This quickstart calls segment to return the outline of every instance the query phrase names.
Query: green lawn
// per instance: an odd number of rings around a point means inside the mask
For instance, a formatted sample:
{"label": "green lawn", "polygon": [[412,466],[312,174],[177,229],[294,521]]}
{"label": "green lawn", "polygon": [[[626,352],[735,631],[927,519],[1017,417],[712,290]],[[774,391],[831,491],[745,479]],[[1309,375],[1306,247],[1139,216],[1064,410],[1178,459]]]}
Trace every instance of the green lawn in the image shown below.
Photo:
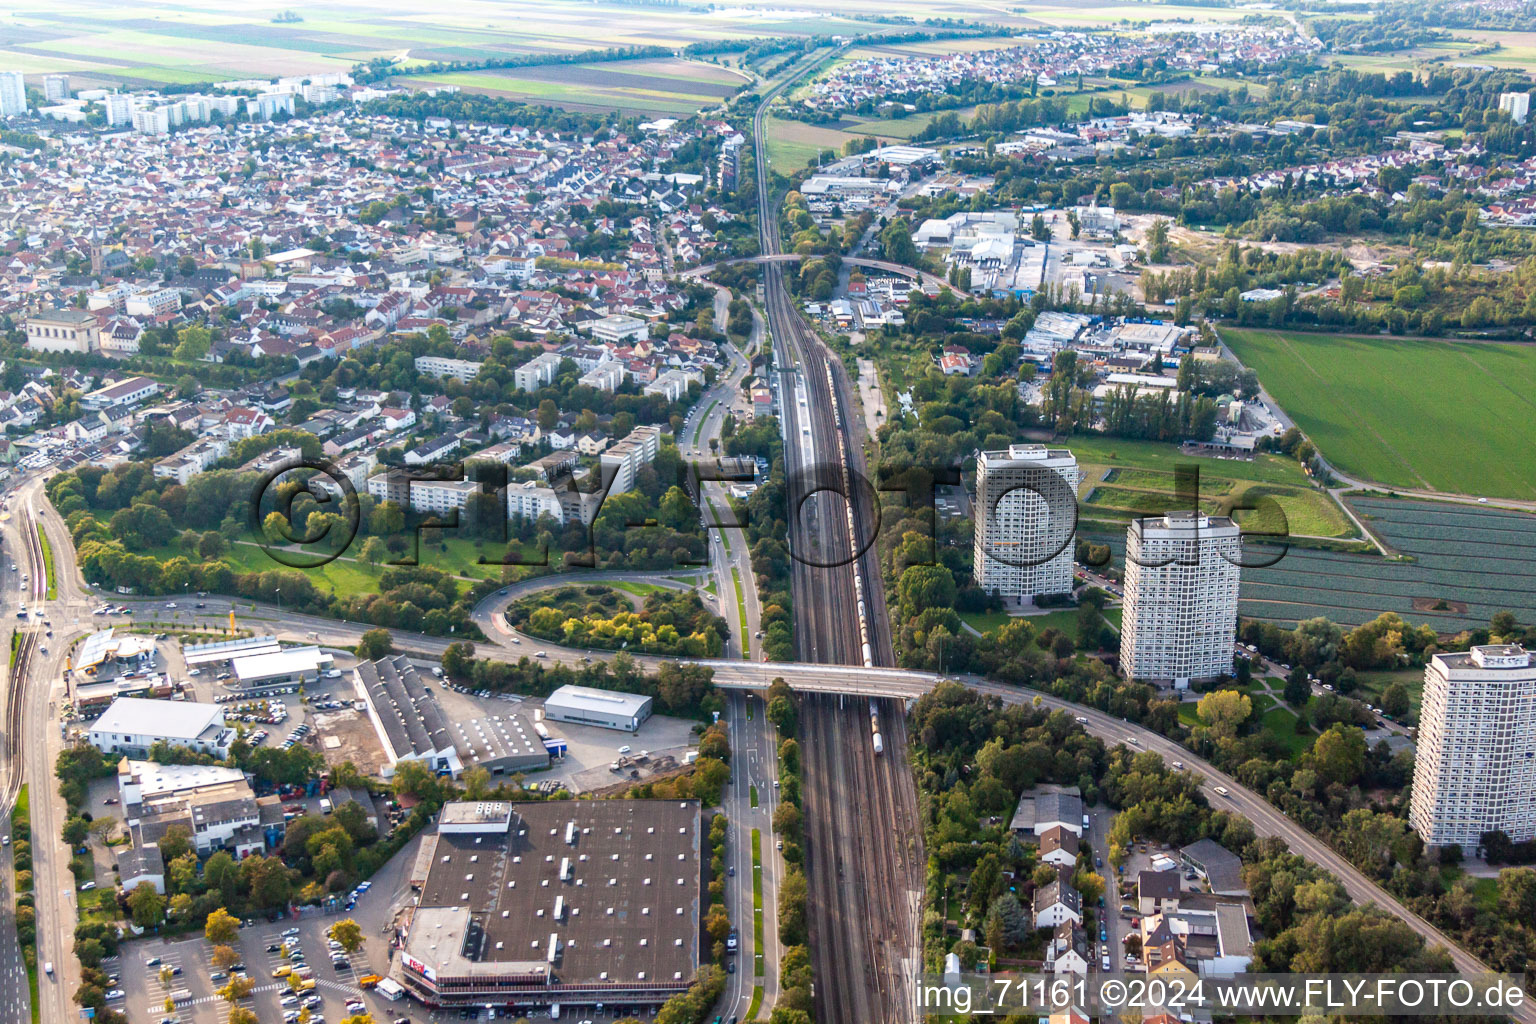
{"label": "green lawn", "polygon": [[986,633],[999,628],[1007,623],[1012,618],[1005,612],[964,612],[960,613],[961,620],[968,624],[981,633]]}
{"label": "green lawn", "polygon": [[1360,699],[1369,704],[1380,706],[1382,693],[1394,682],[1402,682],[1408,691],[1410,703],[1416,714],[1420,706],[1425,671],[1421,669],[1362,671],[1356,673],[1357,688],[1350,696]]}
{"label": "green lawn", "polygon": [[1270,709],[1261,716],[1260,720],[1265,729],[1271,732],[1289,752],[1292,758],[1305,751],[1315,737],[1310,732],[1305,735],[1299,735],[1295,732],[1296,714],[1287,707],[1282,705]]}
{"label": "green lawn", "polygon": [[673,592],[673,588],[663,587],[656,584],[623,580],[609,580],[606,585],[642,598],[659,591]]}
{"label": "green lawn", "polygon": [[[1536,412],[1536,351],[1528,346],[1370,336],[1346,336],[1251,330],[1225,330],[1223,335],[1237,356],[1257,372],[1266,389],[1339,469],[1390,486],[1520,498],[1536,498],[1536,473],[1526,451],[1526,437]],[[1434,400],[1424,400],[1432,384]]]}

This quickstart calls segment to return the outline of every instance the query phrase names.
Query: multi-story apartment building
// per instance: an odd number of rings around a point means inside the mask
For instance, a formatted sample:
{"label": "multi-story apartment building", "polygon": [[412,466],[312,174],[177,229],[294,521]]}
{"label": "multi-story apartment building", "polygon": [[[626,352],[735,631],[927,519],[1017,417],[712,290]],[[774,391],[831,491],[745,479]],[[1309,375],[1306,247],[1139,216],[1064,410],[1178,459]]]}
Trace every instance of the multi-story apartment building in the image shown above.
{"label": "multi-story apartment building", "polygon": [[552,382],[560,365],[561,359],[556,353],[545,352],[514,369],[514,385],[519,390],[531,392]]}
{"label": "multi-story apartment building", "polygon": [[1470,852],[1486,831],[1503,830],[1515,843],[1536,839],[1536,669],[1529,652],[1519,645],[1484,645],[1463,653],[1435,654],[1426,668],[1409,821],[1428,846],[1442,847],[1457,843]]}
{"label": "multi-story apartment building", "polygon": [[418,373],[439,379],[451,378],[464,382],[472,380],[477,376],[483,364],[478,361],[466,360],[439,356],[425,355],[415,357],[415,368]]}
{"label": "multi-story apartment building", "polygon": [[514,520],[534,521],[546,515],[560,522],[564,522],[564,513],[559,494],[551,487],[540,484],[535,480],[509,484],[506,490],[508,518]]}
{"label": "multi-story apartment building", "polygon": [[1515,124],[1524,124],[1529,115],[1531,98],[1530,93],[1514,92],[1500,93],[1498,104],[1499,110],[1508,113]]}
{"label": "multi-story apartment building", "polygon": [[11,116],[26,113],[27,103],[24,76],[20,71],[0,71],[0,116]]}
{"label": "multi-story apartment building", "polygon": [[116,126],[131,123],[135,106],[135,101],[131,94],[118,92],[109,94],[103,101],[108,126]]}
{"label": "multi-story apartment building", "polygon": [[156,462],[152,474],[159,479],[173,479],[183,487],[193,478],[228,454],[229,443],[226,438],[219,436],[205,436],[177,452]]}
{"label": "multi-story apartment building", "polygon": [[44,77],[44,91],[47,102],[52,103],[61,103],[69,98],[70,94],[69,76],[65,74],[52,74]]}
{"label": "multi-story apartment building", "polygon": [[1242,532],[1230,518],[1172,511],[1165,516],[1134,520],[1127,532],[1124,607],[1121,640],[1120,672],[1130,679],[1173,682],[1176,688],[1186,688],[1190,680],[1213,678],[1231,672],[1236,632]]}
{"label": "multi-story apartment building", "polygon": [[612,474],[607,493],[613,495],[626,493],[633,488],[636,475],[642,467],[653,463],[659,451],[660,429],[655,426],[640,426],[599,456],[601,471],[606,480]]}
{"label": "multi-story apartment building", "polygon": [[411,511],[443,515],[464,509],[470,496],[479,490],[479,484],[472,480],[418,481],[410,483],[410,497]]}
{"label": "multi-story apartment building", "polygon": [[127,298],[124,305],[124,311],[130,315],[142,317],[156,317],[181,309],[182,299],[180,291],[174,288],[159,288],[142,291]]}
{"label": "multi-story apartment building", "polygon": [[1067,449],[1052,449],[1038,444],[1025,444],[978,454],[976,478],[976,523],[973,563],[977,580],[983,591],[996,591],[1006,600],[1023,603],[1040,596],[1066,594],[1072,592],[1077,489],[1082,477],[1075,456]]}

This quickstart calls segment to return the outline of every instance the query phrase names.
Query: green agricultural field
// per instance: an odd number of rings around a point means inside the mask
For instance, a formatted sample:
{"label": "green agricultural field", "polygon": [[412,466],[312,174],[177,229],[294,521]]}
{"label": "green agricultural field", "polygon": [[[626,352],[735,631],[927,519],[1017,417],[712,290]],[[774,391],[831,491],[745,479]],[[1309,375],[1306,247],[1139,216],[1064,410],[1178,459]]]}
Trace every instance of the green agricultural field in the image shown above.
{"label": "green agricultural field", "polygon": [[840,154],[844,145],[853,137],[835,128],[813,125],[804,122],[769,116],[764,126],[767,139],[768,156],[772,169],[785,174],[802,168],[815,159],[819,152],[829,149]]}
{"label": "green agricultural field", "polygon": [[706,63],[677,59],[551,65],[507,70],[493,70],[418,76],[399,80],[411,86],[455,85],[462,89],[559,106],[566,109],[593,110],[618,109],[633,113],[686,115],[720,103],[750,82],[744,74]]}
{"label": "green agricultural field", "polygon": [[1069,4],[1028,4],[1016,9],[1027,20],[1054,28],[1069,27],[1102,28],[1125,22],[1168,21],[1180,20],[1194,22],[1234,21],[1246,16],[1247,12],[1238,8],[1188,7],[1171,4],[1131,4],[1100,6],[1077,6]]}
{"label": "green agricultural field", "polygon": [[[1210,514],[1235,514],[1240,524],[1251,534],[1309,536],[1337,539],[1358,537],[1358,530],[1330,496],[1312,487],[1294,459],[1265,454],[1251,461],[1199,458],[1182,455],[1175,446],[1148,442],[1128,442],[1102,438],[1070,439],[1065,445],[1077,455],[1085,477],[1079,492],[1082,519],[1107,525],[1123,523],[1138,516],[1154,515],[1182,507],[1175,493],[1174,467],[1189,464],[1199,470],[1199,508]],[[1253,504],[1258,510],[1239,511]],[[1284,518],[1273,511],[1277,504]]]}
{"label": "green agricultural field", "polygon": [[1525,450],[1530,425],[1536,415],[1536,349],[1527,346],[1381,337],[1346,336],[1228,329],[1223,335],[1240,360],[1257,371],[1264,387],[1340,470],[1387,486],[1515,498],[1536,498],[1536,469]]}
{"label": "green agricultural field", "polygon": [[[130,8],[103,0],[64,0],[8,13],[0,33],[0,65],[34,75],[62,71],[78,76],[77,87],[123,83],[185,83],[341,71],[372,58],[385,57],[407,64],[437,61],[479,61],[511,56],[572,53],[609,47],[656,46],[672,48],[727,39],[853,35],[878,29],[869,22],[794,12],[771,12],[731,2],[695,8],[598,2],[573,4],[559,0],[520,0],[514,12],[495,0],[464,0],[447,8],[412,0],[382,8],[330,0],[297,8],[303,21],[279,24],[269,20],[278,7],[200,9],[154,0]],[[718,67],[676,80],[686,86],[710,82]],[[928,16],[926,5],[897,5],[918,18]],[[616,104],[597,101],[590,105],[611,108]]]}

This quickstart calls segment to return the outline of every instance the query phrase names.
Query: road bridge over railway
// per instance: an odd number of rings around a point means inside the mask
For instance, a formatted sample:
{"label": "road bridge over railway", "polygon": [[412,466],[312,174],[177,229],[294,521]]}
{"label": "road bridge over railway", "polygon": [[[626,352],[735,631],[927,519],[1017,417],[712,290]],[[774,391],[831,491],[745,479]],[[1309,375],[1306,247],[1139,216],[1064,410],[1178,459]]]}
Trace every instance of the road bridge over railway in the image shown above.
{"label": "road bridge over railway", "polygon": [[[921,284],[925,290],[936,292],[941,289],[953,287],[941,277],[898,263],[862,257],[840,257],[842,265],[879,270],[908,277]],[[806,255],[795,253],[777,253],[719,261],[690,269],[679,275],[685,278],[702,278],[717,268],[746,263],[760,264],[793,262],[816,257],[821,254]]]}

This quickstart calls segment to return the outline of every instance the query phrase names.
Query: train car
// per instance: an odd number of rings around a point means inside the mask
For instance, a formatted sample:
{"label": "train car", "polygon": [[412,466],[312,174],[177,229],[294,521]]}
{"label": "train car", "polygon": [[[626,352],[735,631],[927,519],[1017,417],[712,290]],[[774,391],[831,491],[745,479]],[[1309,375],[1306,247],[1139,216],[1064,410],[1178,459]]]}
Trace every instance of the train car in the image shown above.
{"label": "train car", "polygon": [[865,667],[873,667],[871,646],[868,642],[864,642],[862,649],[863,657]]}
{"label": "train car", "polygon": [[876,732],[873,735],[873,744],[874,752],[877,756],[883,754],[883,741],[880,733]]}

